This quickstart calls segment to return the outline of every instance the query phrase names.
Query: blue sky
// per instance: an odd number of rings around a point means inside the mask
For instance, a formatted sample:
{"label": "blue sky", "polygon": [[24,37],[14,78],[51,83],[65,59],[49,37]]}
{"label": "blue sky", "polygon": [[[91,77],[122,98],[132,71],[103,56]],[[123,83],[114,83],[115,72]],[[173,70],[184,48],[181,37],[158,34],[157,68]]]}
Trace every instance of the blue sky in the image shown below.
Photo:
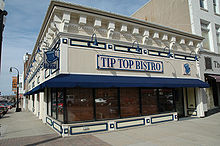
{"label": "blue sky", "polygon": [[[0,92],[4,95],[9,95],[13,94],[11,88],[12,76],[16,76],[16,71],[13,71],[13,73],[9,73],[9,68],[13,66],[18,68],[21,74],[23,71],[23,57],[26,52],[32,53],[33,48],[35,43],[43,21],[48,7],[51,0],[6,0],[5,9],[8,13],[6,17],[6,24],[3,35],[2,60],[2,67],[0,75]],[[65,0],[65,2],[69,2],[99,9],[119,14],[129,16],[133,13],[149,0]]]}

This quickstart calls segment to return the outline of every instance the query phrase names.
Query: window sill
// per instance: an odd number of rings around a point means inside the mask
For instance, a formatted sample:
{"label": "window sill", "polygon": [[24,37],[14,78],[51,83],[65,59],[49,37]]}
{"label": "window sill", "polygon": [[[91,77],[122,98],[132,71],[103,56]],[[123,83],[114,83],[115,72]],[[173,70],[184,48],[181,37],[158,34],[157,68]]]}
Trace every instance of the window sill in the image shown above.
{"label": "window sill", "polygon": [[200,7],[200,11],[201,10],[208,12],[208,10],[204,8]]}
{"label": "window sill", "polygon": [[218,13],[213,13],[217,16],[220,16],[220,14]]}

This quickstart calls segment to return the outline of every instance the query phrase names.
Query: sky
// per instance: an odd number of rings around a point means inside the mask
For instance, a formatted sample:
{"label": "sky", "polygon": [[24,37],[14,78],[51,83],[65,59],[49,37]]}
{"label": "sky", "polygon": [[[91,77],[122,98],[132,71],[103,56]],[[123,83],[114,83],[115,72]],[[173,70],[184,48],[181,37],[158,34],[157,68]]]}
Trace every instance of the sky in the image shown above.
{"label": "sky", "polygon": [[[14,69],[12,73],[8,72],[10,67],[14,67],[18,68],[20,73],[24,72],[23,71],[23,57],[26,52],[31,53],[33,49],[35,44],[42,24],[48,7],[51,0],[5,0],[5,10],[9,13],[6,17],[6,22],[3,34],[2,59],[2,66],[0,76],[0,89],[1,95],[13,95],[13,92],[11,91],[12,85],[12,76],[16,76],[18,74]],[[69,2],[81,5],[119,14],[129,16],[137,10],[146,3],[149,1],[147,0],[65,0],[65,2]]]}

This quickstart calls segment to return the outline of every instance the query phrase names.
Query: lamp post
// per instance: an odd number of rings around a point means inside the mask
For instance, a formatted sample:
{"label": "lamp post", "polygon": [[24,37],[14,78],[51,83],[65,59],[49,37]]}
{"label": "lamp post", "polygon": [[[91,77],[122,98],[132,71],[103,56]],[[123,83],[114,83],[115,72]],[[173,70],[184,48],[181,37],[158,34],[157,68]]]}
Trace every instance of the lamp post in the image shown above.
{"label": "lamp post", "polygon": [[10,67],[10,71],[11,73],[13,68],[14,69],[17,71],[17,101],[16,112],[20,112],[21,110],[21,108],[19,108],[19,70],[18,69],[14,67]]}

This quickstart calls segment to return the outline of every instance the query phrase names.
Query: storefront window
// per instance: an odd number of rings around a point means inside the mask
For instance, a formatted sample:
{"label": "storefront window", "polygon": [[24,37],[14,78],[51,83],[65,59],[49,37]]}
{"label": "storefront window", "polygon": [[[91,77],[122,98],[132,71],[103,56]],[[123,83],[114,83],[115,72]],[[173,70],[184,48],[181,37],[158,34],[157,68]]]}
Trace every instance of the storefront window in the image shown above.
{"label": "storefront window", "polygon": [[64,116],[63,111],[63,101],[64,97],[63,99],[63,93],[61,89],[57,91],[57,105],[58,103],[57,110],[58,115],[57,113],[58,119],[57,117],[58,120],[63,122],[63,114]]}
{"label": "storefront window", "polygon": [[82,88],[68,88],[70,89],[66,89],[66,95],[67,113],[67,119],[69,123],[76,121],[86,121],[93,120],[94,118],[93,100],[93,94],[92,89]]}
{"label": "storefront window", "polygon": [[114,88],[99,88],[101,89],[96,89],[95,96],[96,115],[96,119],[100,120],[103,119],[110,119],[119,118],[119,114],[118,97],[118,90]]}
{"label": "storefront window", "polygon": [[162,113],[171,112],[175,111],[174,104],[174,97],[172,89],[159,89],[159,112]]}
{"label": "storefront window", "polygon": [[121,117],[129,117],[138,116],[140,115],[139,98],[139,89],[137,88],[120,88],[120,103],[121,113]]}
{"label": "storefront window", "polygon": [[141,93],[142,109],[142,115],[148,115],[157,114],[158,112],[157,94],[157,89],[149,89],[143,88],[142,90],[141,88]]}
{"label": "storefront window", "polygon": [[57,108],[56,103],[56,91],[54,88],[51,93],[53,94],[51,94],[51,98],[52,110],[51,108],[52,112],[52,117],[56,119],[57,118],[56,113],[56,106]]}

